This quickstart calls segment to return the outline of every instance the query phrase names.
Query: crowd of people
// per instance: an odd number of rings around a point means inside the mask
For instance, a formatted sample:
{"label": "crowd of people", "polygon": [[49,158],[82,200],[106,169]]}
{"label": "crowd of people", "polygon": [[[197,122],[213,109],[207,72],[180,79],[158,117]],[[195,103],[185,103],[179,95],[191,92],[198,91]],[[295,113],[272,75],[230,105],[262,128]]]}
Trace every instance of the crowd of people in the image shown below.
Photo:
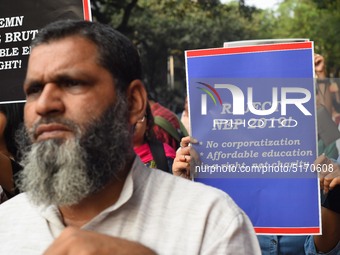
{"label": "crowd of people", "polygon": [[[179,117],[154,100],[149,98],[142,81],[142,69],[138,52],[130,40],[109,26],[94,22],[65,20],[52,23],[43,28],[32,42],[27,71],[23,87],[26,97],[26,104],[18,106],[13,116],[7,109],[0,108],[0,185],[4,191],[0,208],[0,254],[160,254],[340,254],[340,212],[339,208],[340,164],[323,154],[316,159],[315,164],[332,165],[334,171],[323,174],[320,178],[321,188],[327,196],[323,202],[322,215],[323,234],[319,236],[284,237],[280,236],[257,237],[248,217],[227,194],[217,189],[191,181],[190,166],[200,159],[190,145],[198,141],[188,136],[187,107],[181,117],[185,125],[181,122]],[[316,72],[324,71],[324,59],[316,54]],[[276,252],[271,249],[264,238],[278,241]],[[321,97],[319,105],[325,105],[325,97]]]}

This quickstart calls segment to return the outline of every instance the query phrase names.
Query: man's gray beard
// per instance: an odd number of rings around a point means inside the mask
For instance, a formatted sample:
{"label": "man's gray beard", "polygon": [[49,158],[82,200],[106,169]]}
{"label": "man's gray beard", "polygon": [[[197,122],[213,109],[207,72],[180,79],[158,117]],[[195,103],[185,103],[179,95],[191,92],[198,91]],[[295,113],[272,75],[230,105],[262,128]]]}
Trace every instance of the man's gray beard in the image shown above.
{"label": "man's gray beard", "polygon": [[100,118],[92,120],[86,127],[79,127],[69,120],[51,118],[41,121],[45,123],[54,122],[58,122],[68,126],[75,133],[75,137],[66,141],[59,139],[51,139],[33,144],[29,144],[30,138],[34,131],[27,132],[24,128],[18,138],[21,145],[23,170],[19,176],[18,186],[21,191],[25,191],[33,203],[39,205],[73,205],[78,203],[86,197],[99,191],[109,182],[117,178],[117,173],[126,167],[127,161],[131,157],[133,152],[131,145],[131,134],[128,128],[127,115],[128,117],[127,106],[125,100],[118,100],[114,106],[110,106]]}

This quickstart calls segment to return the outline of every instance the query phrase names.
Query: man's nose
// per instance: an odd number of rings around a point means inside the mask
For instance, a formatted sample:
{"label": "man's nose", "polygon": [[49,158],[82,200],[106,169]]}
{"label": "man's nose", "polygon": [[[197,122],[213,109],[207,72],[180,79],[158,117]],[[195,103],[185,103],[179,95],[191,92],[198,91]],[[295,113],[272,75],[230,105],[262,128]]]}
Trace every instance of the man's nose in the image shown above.
{"label": "man's nose", "polygon": [[43,88],[41,93],[37,101],[36,106],[36,111],[38,115],[44,116],[54,114],[58,114],[64,111],[65,107],[62,98],[62,88],[60,88],[57,84],[53,83],[47,83]]}

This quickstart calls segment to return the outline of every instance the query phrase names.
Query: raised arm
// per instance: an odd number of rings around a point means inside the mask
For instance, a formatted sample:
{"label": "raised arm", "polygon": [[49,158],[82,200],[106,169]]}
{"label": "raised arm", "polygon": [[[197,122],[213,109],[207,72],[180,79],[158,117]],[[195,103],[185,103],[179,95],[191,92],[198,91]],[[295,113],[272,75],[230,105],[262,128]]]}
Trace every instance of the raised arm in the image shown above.
{"label": "raised arm", "polygon": [[[325,155],[320,155],[313,164],[317,165],[319,164],[323,165],[324,164],[329,167],[325,168],[327,171],[320,173],[320,185],[322,190],[323,190],[327,200],[328,198],[327,204],[323,203],[322,210],[322,235],[318,235],[314,236],[314,241],[315,247],[318,252],[326,253],[332,251],[336,247],[340,240],[340,211],[338,211],[340,207],[340,166],[339,164],[328,159]],[[333,254],[339,254],[340,250],[335,253]]]}
{"label": "raised arm", "polygon": [[191,145],[192,144],[197,143],[197,140],[189,136],[188,136],[181,138],[181,144],[180,142],[181,147],[177,150],[175,159],[174,160],[172,168],[173,175],[182,177],[187,179],[191,179],[193,178],[193,174],[191,169],[194,169],[195,165],[199,165],[200,161],[199,157],[197,153]]}

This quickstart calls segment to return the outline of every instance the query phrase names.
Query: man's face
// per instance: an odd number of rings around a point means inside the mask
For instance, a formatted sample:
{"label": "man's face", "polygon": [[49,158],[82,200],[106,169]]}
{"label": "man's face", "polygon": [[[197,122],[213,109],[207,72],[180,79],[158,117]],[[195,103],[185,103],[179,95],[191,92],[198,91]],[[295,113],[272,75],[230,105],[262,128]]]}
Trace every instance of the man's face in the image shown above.
{"label": "man's face", "polygon": [[108,71],[97,64],[96,47],[86,40],[78,37],[72,37],[47,44],[41,45],[33,49],[30,57],[24,89],[27,96],[27,100],[25,108],[25,120],[26,130],[22,131],[23,169],[20,178],[19,188],[27,193],[35,204],[44,204],[69,205],[79,203],[83,198],[100,190],[120,172],[125,168],[128,160],[131,156],[131,134],[128,127],[128,106],[124,96],[116,93],[113,79]]}
{"label": "man's face", "polygon": [[[88,122],[100,116],[107,107],[114,103],[115,97],[114,81],[109,72],[97,63],[97,51],[94,44],[81,37],[71,37],[60,40],[38,46],[32,50],[30,57],[24,88],[26,94],[27,100],[25,107],[25,125],[29,130],[40,121],[47,117],[52,117],[64,118],[72,121],[81,127],[85,126]],[[74,132],[64,125],[53,123],[39,124],[32,138],[33,142],[41,141],[53,138],[63,139],[67,139],[74,136]]]}

